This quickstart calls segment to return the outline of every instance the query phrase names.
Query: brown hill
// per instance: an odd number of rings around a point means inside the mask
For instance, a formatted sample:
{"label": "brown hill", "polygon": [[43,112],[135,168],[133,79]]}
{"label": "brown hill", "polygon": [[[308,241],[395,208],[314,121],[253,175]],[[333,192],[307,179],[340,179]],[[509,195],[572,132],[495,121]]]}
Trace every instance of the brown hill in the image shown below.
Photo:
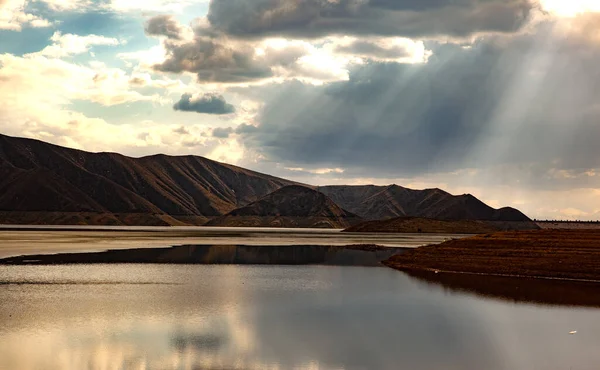
{"label": "brown hill", "polygon": [[[127,225],[186,224],[200,225],[208,220],[247,205],[277,190],[294,182],[196,156],[176,156],[156,155],[139,158],[133,158],[114,153],[92,153],[58,146],[36,140],[0,135],[0,223],[63,224],[123,224]],[[452,220],[469,219],[508,221],[530,220],[524,215],[513,208],[493,209],[470,195],[454,196],[438,189],[414,190],[393,185],[389,186],[331,186],[315,188],[327,196],[327,204],[333,204],[365,219],[378,219],[402,216],[412,216]],[[244,225],[280,224],[284,226],[327,225],[330,219],[336,219],[330,215],[270,215],[267,209],[257,208],[252,216],[238,216],[236,223],[244,217]],[[331,225],[345,227],[349,224],[336,222]],[[255,219],[260,212],[265,212],[261,220]],[[312,221],[300,221],[304,217],[313,217]],[[324,210],[318,208],[310,210],[318,213]],[[323,219],[318,224],[315,217]]]}
{"label": "brown hill", "polygon": [[330,199],[322,193],[308,187],[297,185],[290,185],[282,188],[246,206],[234,210],[223,216],[214,219],[208,222],[207,226],[265,226],[288,227],[323,227],[344,228],[361,221],[359,217],[341,208]]}
{"label": "brown hill", "polygon": [[342,207],[368,220],[385,219],[403,216],[418,217],[445,220],[476,220],[499,221],[531,221],[528,217],[516,209],[508,207],[497,209],[492,208],[471,195],[467,194],[456,196],[439,189],[413,190],[396,185],[384,186],[367,185],[363,186],[325,186],[317,188]]}
{"label": "brown hill", "polygon": [[35,140],[0,135],[0,211],[11,212],[89,212],[107,214],[115,213],[130,214],[140,213],[149,214],[166,214],[183,218],[197,216],[204,220],[208,217],[219,216],[293,182],[195,156],[185,156],[175,157],[160,155],[138,158],[133,158],[114,153],[92,153],[62,147]]}

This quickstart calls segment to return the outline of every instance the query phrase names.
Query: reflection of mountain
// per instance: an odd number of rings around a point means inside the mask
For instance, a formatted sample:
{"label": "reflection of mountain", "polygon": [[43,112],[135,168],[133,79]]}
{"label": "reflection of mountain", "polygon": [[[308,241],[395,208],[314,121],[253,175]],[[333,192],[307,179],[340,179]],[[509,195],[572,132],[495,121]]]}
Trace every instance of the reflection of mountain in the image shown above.
{"label": "reflection of mountain", "polygon": [[300,227],[319,227],[342,228],[361,221],[359,217],[342,209],[329,198],[322,193],[307,187],[296,185],[284,187],[246,206],[236,209],[221,217],[215,218],[206,224],[210,226],[267,226]]}
{"label": "reflection of mountain", "polygon": [[31,255],[5,258],[0,260],[0,265],[43,264],[63,264],[126,263],[207,264],[211,265],[215,264],[306,265],[317,264],[332,265],[371,266],[380,266],[381,262],[405,250],[401,248],[391,248],[369,245],[341,246],[253,246],[219,245],[191,245],[166,248],[150,248],[111,250],[100,252],[78,253],[69,253],[46,255]]}
{"label": "reflection of mountain", "polygon": [[294,182],[196,156],[176,156],[157,155],[139,158],[133,158],[114,153],[92,153],[66,148],[35,140],[0,135],[0,223],[35,224],[183,225],[188,224],[200,225],[213,218],[229,214],[213,223],[222,225],[345,227],[355,222],[357,216],[368,220],[405,216],[411,216],[455,220],[475,219],[484,220],[517,221],[528,220],[526,216],[512,208],[493,209],[470,195],[453,196],[439,189],[414,190],[396,186],[329,186],[315,188],[325,195],[294,186],[282,193],[273,193],[283,187],[296,184]]}

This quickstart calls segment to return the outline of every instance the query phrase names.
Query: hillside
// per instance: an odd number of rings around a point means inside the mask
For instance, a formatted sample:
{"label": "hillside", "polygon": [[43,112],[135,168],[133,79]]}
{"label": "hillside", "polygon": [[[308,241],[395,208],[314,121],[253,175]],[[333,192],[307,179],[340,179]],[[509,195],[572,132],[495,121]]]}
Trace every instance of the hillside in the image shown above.
{"label": "hillside", "polygon": [[[197,156],[176,156],[158,155],[134,158],[115,153],[93,153],[62,147],[37,140],[11,137],[0,134],[0,223],[22,224],[157,225],[202,225],[208,220],[236,211],[249,211],[244,207],[282,188],[297,183]],[[247,226],[272,225],[296,227],[305,225],[345,227],[350,223],[340,222],[345,216],[332,215],[327,212],[343,212],[369,220],[408,216],[452,220],[530,221],[527,217],[517,210],[511,208],[493,209],[471,195],[454,196],[439,189],[414,190],[395,185],[387,186],[331,186],[317,187],[312,200],[305,199],[308,204],[316,200],[315,207],[308,209],[309,213],[290,207],[289,201],[280,198],[282,193],[276,194],[270,199],[283,208],[274,214],[262,203],[254,204],[249,216],[236,215],[235,223],[230,217],[226,223]],[[321,192],[326,199],[317,199]],[[310,216],[312,220],[300,220]]]}
{"label": "hillside", "polygon": [[361,221],[359,217],[341,208],[325,195],[308,187],[296,185],[290,185],[282,188],[246,206],[234,210],[223,216],[214,219],[208,222],[207,226],[260,226],[291,227],[323,227],[344,228]]}
{"label": "hillside", "polygon": [[[34,218],[37,212],[88,212],[106,214],[166,214],[192,221],[197,217],[203,222],[208,217],[218,216],[251,202],[281,187],[293,182],[195,156],[174,156],[158,155],[139,158],[133,158],[114,153],[92,153],[58,146],[35,140],[0,135],[0,212],[22,212]],[[41,219],[46,218],[45,214],[38,214]]]}
{"label": "hillside", "polygon": [[492,208],[470,194],[456,196],[439,189],[413,190],[396,185],[384,186],[367,185],[363,186],[342,186],[328,186],[318,187],[318,190],[330,197],[335,203],[359,216],[369,220],[386,219],[403,216],[418,217],[445,220],[476,220],[499,221],[531,221],[528,217],[516,209],[508,207],[497,209]]}

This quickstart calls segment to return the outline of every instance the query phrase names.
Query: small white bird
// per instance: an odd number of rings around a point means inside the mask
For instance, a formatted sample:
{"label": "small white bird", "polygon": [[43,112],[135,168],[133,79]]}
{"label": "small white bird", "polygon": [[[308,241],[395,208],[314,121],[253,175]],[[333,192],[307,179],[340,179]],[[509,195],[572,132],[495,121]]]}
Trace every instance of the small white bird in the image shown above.
{"label": "small white bird", "polygon": [[570,331],[569,334],[572,335],[577,333],[577,331]]}

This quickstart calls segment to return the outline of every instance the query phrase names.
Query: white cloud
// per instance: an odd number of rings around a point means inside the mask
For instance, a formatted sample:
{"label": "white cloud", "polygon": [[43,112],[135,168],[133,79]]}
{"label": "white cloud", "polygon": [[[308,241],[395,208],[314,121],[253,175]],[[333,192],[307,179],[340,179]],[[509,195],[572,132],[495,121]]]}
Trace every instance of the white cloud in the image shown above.
{"label": "white cloud", "polygon": [[31,55],[23,57],[19,57],[9,54],[0,54],[0,79],[6,82],[12,88],[0,90],[0,96],[6,101],[11,102],[16,106],[25,105],[29,107],[47,103],[60,106],[68,104],[75,99],[90,101],[105,105],[112,105],[135,101],[157,101],[156,97],[143,95],[129,88],[130,77],[123,70],[107,67],[100,63],[96,63],[89,67],[39,55]]}
{"label": "white cloud", "polygon": [[181,13],[184,9],[186,7],[192,4],[207,3],[208,0],[163,0],[113,0],[106,6],[112,10],[120,12],[172,12]]}
{"label": "white cloud", "polygon": [[51,22],[36,15],[26,12],[25,9],[28,2],[27,0],[5,0],[0,2],[0,30],[5,30],[20,31],[24,25],[36,28],[47,27],[51,25]]}
{"label": "white cloud", "polygon": [[207,0],[194,1],[190,0],[112,0],[105,2],[101,2],[90,0],[36,0],[46,3],[52,9],[56,11],[70,10],[73,11],[81,11],[93,9],[102,10],[107,10],[124,13],[147,12],[172,12],[181,13],[185,7],[200,2],[207,2]]}
{"label": "white cloud", "polygon": [[124,41],[114,38],[110,38],[93,34],[84,36],[69,34],[62,34],[57,30],[50,39],[53,43],[47,46],[43,50],[29,55],[41,55],[56,58],[60,58],[83,53],[90,51],[91,47],[95,45],[115,46],[126,43]]}

